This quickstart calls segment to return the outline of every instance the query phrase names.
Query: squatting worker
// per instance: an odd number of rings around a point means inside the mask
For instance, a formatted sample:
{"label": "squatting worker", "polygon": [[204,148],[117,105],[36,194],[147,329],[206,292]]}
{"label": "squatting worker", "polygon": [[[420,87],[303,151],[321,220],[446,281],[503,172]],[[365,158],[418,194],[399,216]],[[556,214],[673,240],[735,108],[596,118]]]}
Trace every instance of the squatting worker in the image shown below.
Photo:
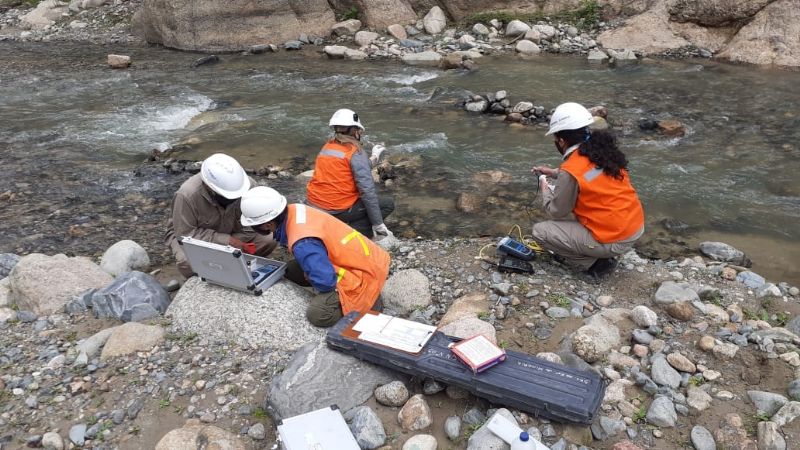
{"label": "squatting worker", "polygon": [[186,236],[213,243],[232,246],[250,254],[265,256],[272,252],[278,244],[269,237],[260,235],[240,224],[240,198],[251,186],[253,182],[234,158],[224,154],[214,154],[203,161],[200,173],[194,175],[184,182],[173,197],[172,208],[164,240],[175,256],[180,273],[189,279],[194,273],[179,242],[180,237]]}
{"label": "squatting worker", "polygon": [[[626,157],[618,148],[615,136],[607,131],[589,131],[594,119],[587,109],[576,103],[565,103],[555,108],[547,135],[554,135],[556,147],[563,161],[558,169],[541,166],[533,167],[532,172],[541,174],[538,180],[545,210],[553,220],[538,223],[533,226],[533,237],[543,248],[554,253],[567,263],[598,277],[610,273],[617,265],[615,257],[629,251],[644,232],[644,211],[628,174]],[[553,186],[547,182],[547,177],[556,177]]]}
{"label": "squatting worker", "polygon": [[307,187],[307,196],[306,203],[335,216],[371,239],[375,235],[390,235],[389,231],[383,220],[394,210],[394,200],[390,197],[377,194],[372,175],[372,166],[377,163],[385,147],[379,144],[373,147],[371,157],[367,156],[361,145],[361,138],[365,129],[356,113],[349,109],[340,109],[334,113],[329,122],[329,126],[334,130],[335,135],[325,143],[316,159],[314,173]]}
{"label": "squatting worker", "polygon": [[286,277],[297,284],[313,287],[317,293],[312,299],[307,309],[307,318],[314,326],[325,327],[332,326],[344,315],[352,311],[364,312],[371,309],[381,309],[377,304],[380,293],[388,275],[390,256],[386,251],[334,216],[304,204],[287,204],[286,198],[270,187],[255,187],[243,195],[241,205],[241,223],[259,233],[267,235],[272,234],[275,240],[288,249],[295,259],[287,264]]}

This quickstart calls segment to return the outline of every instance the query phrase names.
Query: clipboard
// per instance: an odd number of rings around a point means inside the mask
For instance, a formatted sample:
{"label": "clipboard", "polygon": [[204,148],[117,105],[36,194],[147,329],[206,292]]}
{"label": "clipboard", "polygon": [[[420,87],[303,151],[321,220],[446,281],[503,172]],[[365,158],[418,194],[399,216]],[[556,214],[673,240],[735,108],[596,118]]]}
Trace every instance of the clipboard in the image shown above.
{"label": "clipboard", "polygon": [[436,326],[428,325],[384,314],[371,310],[359,315],[343,332],[343,335],[352,338],[411,354],[419,354],[436,331]]}

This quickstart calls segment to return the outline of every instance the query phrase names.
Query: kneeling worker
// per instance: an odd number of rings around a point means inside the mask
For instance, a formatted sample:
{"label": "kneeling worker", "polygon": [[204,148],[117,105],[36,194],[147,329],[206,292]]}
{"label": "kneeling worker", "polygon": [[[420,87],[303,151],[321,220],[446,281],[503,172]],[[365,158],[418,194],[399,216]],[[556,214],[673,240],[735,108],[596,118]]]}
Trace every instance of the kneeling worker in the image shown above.
{"label": "kneeling worker", "polygon": [[313,287],[318,294],[313,297],[307,309],[307,319],[314,325],[320,327],[332,326],[344,315],[352,311],[366,312],[374,307],[388,275],[390,256],[386,251],[343,222],[331,215],[304,204],[287,204],[286,198],[270,187],[255,187],[243,195],[241,203],[241,224],[252,228],[255,232],[266,235],[272,234],[275,240],[288,249],[295,259],[288,263],[286,277],[297,284]]}
{"label": "kneeling worker", "polygon": [[[615,136],[608,131],[590,131],[589,127],[595,120],[587,109],[576,103],[565,103],[555,108],[547,135],[554,135],[556,147],[564,160],[557,170],[544,166],[534,167],[531,171],[541,173],[538,180],[545,210],[554,220],[538,223],[533,226],[533,237],[543,248],[556,254],[567,263],[598,277],[608,274],[617,266],[616,257],[630,250],[644,232],[644,214],[642,206],[628,174],[626,157],[618,148]],[[553,187],[547,181],[547,176],[556,178]]]}
{"label": "kneeling worker", "polygon": [[251,186],[253,182],[234,158],[224,154],[214,154],[203,161],[200,172],[184,182],[173,197],[172,210],[164,240],[175,256],[180,273],[189,279],[194,273],[179,242],[180,237],[186,236],[221,245],[230,245],[250,254],[265,256],[271,253],[277,245],[270,237],[263,236],[241,226],[240,221],[240,198]]}
{"label": "kneeling worker", "polygon": [[334,137],[326,142],[316,159],[313,176],[307,187],[307,198],[306,203],[331,214],[368,237],[391,234],[383,221],[394,209],[394,202],[391,197],[378,195],[372,176],[372,166],[376,164],[385,148],[379,144],[373,147],[371,156],[368,158],[360,143],[364,128],[357,114],[348,109],[340,109],[334,113],[328,124],[335,132]]}

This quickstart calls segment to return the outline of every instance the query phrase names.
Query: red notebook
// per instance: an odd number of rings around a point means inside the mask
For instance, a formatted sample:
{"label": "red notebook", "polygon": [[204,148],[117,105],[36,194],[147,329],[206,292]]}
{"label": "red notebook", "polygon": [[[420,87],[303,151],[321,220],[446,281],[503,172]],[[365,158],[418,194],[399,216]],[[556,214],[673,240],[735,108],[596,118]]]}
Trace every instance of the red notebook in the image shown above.
{"label": "red notebook", "polygon": [[463,340],[457,343],[450,344],[451,351],[463,362],[469,366],[472,370],[476,374],[485,370],[493,366],[506,359],[506,354],[504,350],[493,343],[485,335],[477,335],[471,338]]}

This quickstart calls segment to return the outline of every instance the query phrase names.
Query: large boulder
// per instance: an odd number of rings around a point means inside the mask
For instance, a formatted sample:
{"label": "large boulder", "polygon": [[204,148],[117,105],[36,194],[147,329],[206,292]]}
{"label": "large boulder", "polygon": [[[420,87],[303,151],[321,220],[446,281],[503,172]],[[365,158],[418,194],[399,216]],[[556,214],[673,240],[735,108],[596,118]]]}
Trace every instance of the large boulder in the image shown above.
{"label": "large boulder", "polygon": [[56,0],[45,0],[40,2],[35,8],[20,18],[23,26],[34,29],[42,29],[55,23],[64,13],[68,12],[68,7]]}
{"label": "large boulder", "polygon": [[114,244],[105,251],[101,259],[100,267],[113,276],[118,276],[123,273],[138,270],[146,270],[150,265],[150,259],[145,249],[135,242],[131,240],[123,240]]}
{"label": "large boulder", "polygon": [[287,280],[279,281],[259,296],[214,285],[202,281],[197,277],[192,277],[182,287],[167,310],[166,315],[172,318],[172,323],[177,331],[197,333],[201,338],[222,342],[233,340],[242,345],[272,348],[293,351],[309,342],[316,342],[323,336],[323,330],[312,326],[306,319],[305,310],[312,294]]}
{"label": "large boulder", "polygon": [[149,42],[183,50],[213,52],[245,50],[255,43],[272,42],[285,42],[296,38],[302,33],[326,37],[335,21],[334,11],[326,0],[264,0],[256,2],[249,0],[233,0],[222,2],[214,0],[145,0],[134,18],[133,28]]}
{"label": "large boulder", "polygon": [[767,6],[757,13],[751,21],[741,29],[718,56],[735,62],[743,62],[755,64],[770,64],[795,67],[800,66],[800,0],[779,0]]}
{"label": "large boulder", "polygon": [[597,42],[607,49],[628,49],[646,54],[658,53],[683,47],[690,44],[687,40],[675,33],[670,26],[668,13],[665,1],[661,1],[643,13],[630,18],[620,27],[605,31],[598,36]]}
{"label": "large boulder", "polygon": [[148,351],[165,340],[165,331],[162,327],[142,324],[134,322],[131,322],[115,328],[111,333],[102,350],[100,359],[105,360],[113,357],[126,355],[141,351]]}
{"label": "large boulder", "polygon": [[203,424],[197,419],[189,419],[182,428],[172,430],[165,435],[155,446],[155,450],[195,450],[202,449],[237,450],[245,450],[250,447],[245,445],[239,437],[232,433],[212,425]]}
{"label": "large boulder", "polygon": [[423,23],[426,33],[433,35],[441,33],[446,28],[446,17],[440,6],[433,6],[423,19]]}
{"label": "large boulder", "polygon": [[165,313],[170,302],[169,295],[155,278],[142,272],[127,272],[119,276],[113,283],[82,298],[88,300],[86,306],[91,307],[96,317],[111,317],[125,322],[145,320]]}
{"label": "large boulder", "polygon": [[286,418],[336,404],[344,412],[367,401],[372,395],[376,387],[398,379],[398,375],[379,367],[359,360],[351,356],[329,349],[323,340],[311,342],[302,347],[295,353],[285,369],[272,380],[267,398],[267,408],[276,420]]}
{"label": "large boulder", "polygon": [[746,20],[753,16],[775,0],[676,0],[669,8],[671,19],[678,22],[691,22],[703,25],[716,27]]}
{"label": "large boulder", "polygon": [[382,29],[394,24],[411,24],[417,21],[417,16],[408,0],[356,0],[356,4],[367,26],[376,29]]}
{"label": "large boulder", "polygon": [[511,20],[506,27],[505,33],[507,37],[516,37],[524,35],[532,28],[527,24],[519,20]]}
{"label": "large boulder", "polygon": [[11,301],[17,304],[19,309],[32,311],[38,315],[49,315],[61,309],[73,297],[89,289],[100,289],[113,281],[112,277],[89,259],[82,257],[68,257],[62,254],[51,256],[35,253],[23,257],[10,273],[9,280],[11,291]]}
{"label": "large boulder", "polygon": [[428,279],[423,273],[416,269],[407,269],[398,271],[387,280],[382,290],[381,295],[384,307],[393,311],[401,315],[405,315],[410,313],[416,309],[428,307],[431,303],[431,299],[430,284]]}

